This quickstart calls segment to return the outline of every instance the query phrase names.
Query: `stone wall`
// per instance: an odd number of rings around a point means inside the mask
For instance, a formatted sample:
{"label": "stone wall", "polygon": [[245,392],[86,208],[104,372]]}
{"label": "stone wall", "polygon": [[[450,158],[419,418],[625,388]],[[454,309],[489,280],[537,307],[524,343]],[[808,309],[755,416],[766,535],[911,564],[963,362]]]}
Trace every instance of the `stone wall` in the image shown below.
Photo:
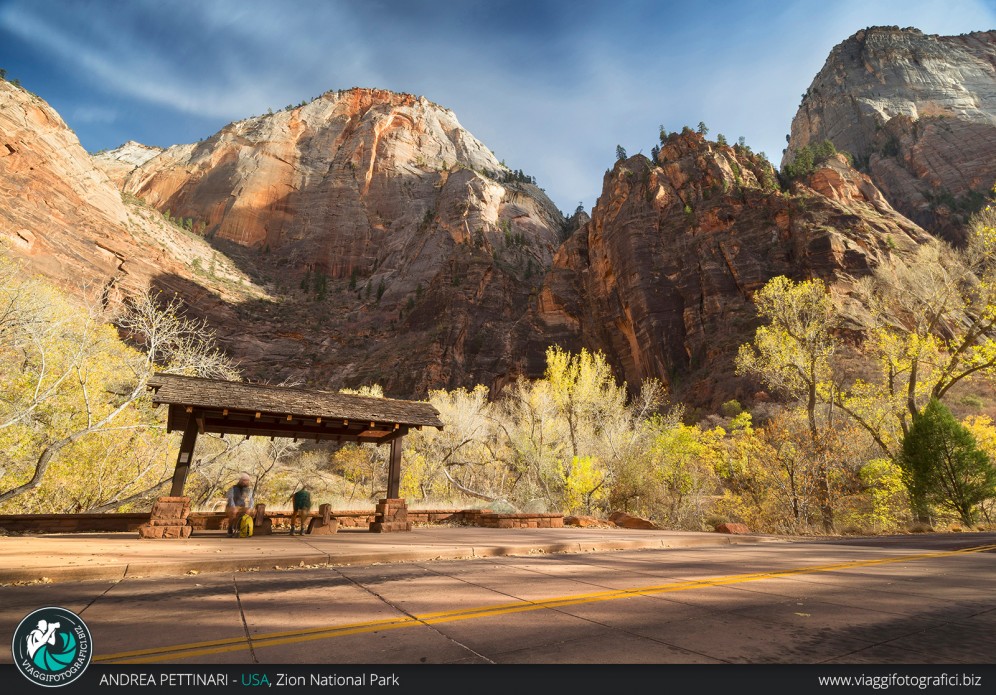
{"label": "stone wall", "polygon": [[[476,518],[475,514],[478,510],[441,509],[427,510],[414,510],[408,509],[408,520],[415,524],[450,523],[470,523],[469,519]],[[370,523],[375,521],[376,510],[333,510],[332,515],[338,520],[340,528],[368,528]],[[219,530],[225,528],[225,515],[221,512],[191,512],[187,519],[195,530]],[[266,512],[274,519],[274,529],[289,528],[290,512]],[[0,517],[0,528],[3,528],[3,517]]]}
{"label": "stone wall", "polygon": [[65,533],[94,532],[117,532],[134,531],[150,520],[150,512],[140,512],[138,513],[91,514],[40,514],[18,515],[0,515],[0,528],[8,532]]}
{"label": "stone wall", "polygon": [[518,528],[564,528],[563,516],[559,514],[535,513],[511,514],[496,514],[485,511],[476,515],[476,521],[473,525],[489,528],[501,528],[505,529]]}
{"label": "stone wall", "polygon": [[[8,532],[53,533],[113,532],[137,531],[140,526],[149,522],[150,512],[134,512],[136,513],[0,515],[0,529]],[[407,516],[409,522],[418,525],[453,523],[494,528],[563,528],[563,516],[558,514],[494,514],[487,510],[438,509],[425,510],[408,509]],[[375,521],[375,510],[333,510],[333,516],[338,520],[340,528],[368,528],[370,523]],[[186,520],[194,530],[221,530],[227,527],[224,512],[190,512]],[[274,529],[288,529],[290,512],[268,512],[267,516],[274,519]]]}

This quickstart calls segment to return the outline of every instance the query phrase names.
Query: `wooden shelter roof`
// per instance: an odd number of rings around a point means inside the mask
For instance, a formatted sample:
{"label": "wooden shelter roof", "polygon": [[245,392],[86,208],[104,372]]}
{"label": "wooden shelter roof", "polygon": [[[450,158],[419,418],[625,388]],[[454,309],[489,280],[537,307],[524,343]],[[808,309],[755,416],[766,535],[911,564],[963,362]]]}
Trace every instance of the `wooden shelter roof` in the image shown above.
{"label": "wooden shelter roof", "polygon": [[403,434],[413,427],[429,426],[443,429],[438,411],[429,403],[343,394],[327,391],[245,383],[168,374],[156,374],[148,381],[153,403],[169,405],[167,431],[186,428],[190,417],[195,417],[200,431],[253,435],[384,442]]}

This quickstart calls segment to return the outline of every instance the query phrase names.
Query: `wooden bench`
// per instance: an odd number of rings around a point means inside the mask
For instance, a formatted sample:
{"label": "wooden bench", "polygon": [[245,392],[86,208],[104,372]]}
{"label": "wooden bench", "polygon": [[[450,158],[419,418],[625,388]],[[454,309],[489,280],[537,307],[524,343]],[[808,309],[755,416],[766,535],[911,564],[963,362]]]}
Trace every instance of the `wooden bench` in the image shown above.
{"label": "wooden bench", "polygon": [[[303,515],[308,521],[308,534],[321,535],[328,535],[336,533],[338,529],[338,521],[331,515],[331,504],[321,504],[317,513],[309,512]],[[254,520],[257,529],[261,528],[265,530],[257,532],[261,535],[269,535],[273,533],[273,518],[288,519],[293,519],[294,512],[279,511],[275,512],[267,512],[264,504],[257,504],[254,513]]]}

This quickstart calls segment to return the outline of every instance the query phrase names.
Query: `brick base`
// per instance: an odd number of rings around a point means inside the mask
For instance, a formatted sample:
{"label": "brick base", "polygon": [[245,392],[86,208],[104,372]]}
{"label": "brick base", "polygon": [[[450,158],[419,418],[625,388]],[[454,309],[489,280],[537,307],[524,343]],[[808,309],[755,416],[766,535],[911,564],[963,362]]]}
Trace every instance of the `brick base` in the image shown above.
{"label": "brick base", "polygon": [[139,527],[139,537],[146,539],[187,538],[191,535],[192,528],[187,522],[190,505],[190,497],[160,497],[153,505],[149,522]]}
{"label": "brick base", "polygon": [[188,526],[146,526],[144,525],[139,528],[139,537],[145,539],[187,538],[189,538],[193,527]]}
{"label": "brick base", "polygon": [[376,507],[375,514],[375,520],[369,524],[369,531],[378,533],[389,532],[406,532],[411,531],[412,525],[408,518],[408,513],[406,500],[402,498],[380,499]]}

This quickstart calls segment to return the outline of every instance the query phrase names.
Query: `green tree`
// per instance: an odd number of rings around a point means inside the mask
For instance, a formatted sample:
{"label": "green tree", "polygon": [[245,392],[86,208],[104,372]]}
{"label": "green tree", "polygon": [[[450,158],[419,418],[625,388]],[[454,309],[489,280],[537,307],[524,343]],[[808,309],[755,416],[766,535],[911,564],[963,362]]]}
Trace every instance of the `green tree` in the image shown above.
{"label": "green tree", "polygon": [[622,161],[627,158],[627,154],[625,149],[621,145],[617,145],[616,150],[616,157],[618,161]]}
{"label": "green tree", "polygon": [[750,374],[762,380],[767,386],[804,400],[810,429],[815,438],[817,431],[817,407],[821,390],[829,383],[831,375],[830,360],[836,349],[836,340],[831,332],[837,321],[832,301],[823,282],[817,279],[796,283],[782,275],[769,281],[754,297],[759,316],[769,321],[768,325],[758,328],[752,344],[741,346],[736,361],[738,374]]}
{"label": "green tree", "polygon": [[704,122],[700,121],[698,124],[696,132],[700,135],[705,136],[708,134],[709,130]]}
{"label": "green tree", "polygon": [[578,356],[565,351],[557,346],[547,348],[546,359],[547,364],[545,379],[550,385],[550,392],[559,412],[567,422],[572,457],[584,456],[587,452],[583,450],[581,432],[587,429],[598,429],[600,421],[607,420],[611,410],[622,410],[626,402],[625,385],[619,387],[605,358],[600,352],[590,353],[583,348]]}
{"label": "green tree", "polygon": [[833,158],[837,153],[836,148],[830,140],[825,140],[820,143],[807,145],[797,151],[792,161],[784,166],[782,170],[782,175],[791,180],[806,176],[813,172],[817,166]]}
{"label": "green tree", "polygon": [[925,521],[929,516],[929,502],[935,502],[955,512],[966,526],[974,524],[976,505],[996,495],[996,470],[985,453],[978,448],[976,441],[969,430],[955,420],[948,409],[933,397],[920,414],[914,417],[912,426],[903,441],[902,454],[899,461],[904,481],[910,495],[912,507],[917,521]]}

